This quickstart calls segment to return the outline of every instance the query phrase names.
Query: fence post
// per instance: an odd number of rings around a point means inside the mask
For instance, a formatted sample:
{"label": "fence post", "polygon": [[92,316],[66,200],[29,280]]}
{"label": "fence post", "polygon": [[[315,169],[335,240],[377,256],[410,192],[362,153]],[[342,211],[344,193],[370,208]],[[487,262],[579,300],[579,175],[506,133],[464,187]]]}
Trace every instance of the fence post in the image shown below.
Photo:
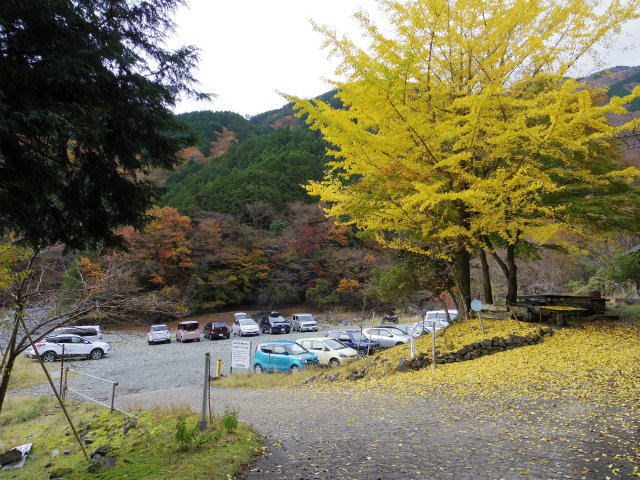
{"label": "fence post", "polygon": [[206,417],[206,413],[208,393],[208,389],[210,373],[210,352],[205,352],[205,373],[203,389],[203,397],[202,406],[201,419],[199,423],[199,429],[204,430],[207,428],[208,424]]}
{"label": "fence post", "polygon": [[109,412],[113,414],[114,408],[115,388],[118,384],[117,382],[115,383],[113,383],[112,390],[111,411]]}
{"label": "fence post", "polygon": [[431,369],[434,370],[436,369],[436,330],[435,326],[436,324],[434,321],[432,325],[433,348],[432,349],[432,362]]}
{"label": "fence post", "polygon": [[61,395],[63,400],[67,399],[66,398],[66,393],[68,385],[67,384],[67,378],[69,367],[65,367],[64,376],[64,387],[62,390]]}

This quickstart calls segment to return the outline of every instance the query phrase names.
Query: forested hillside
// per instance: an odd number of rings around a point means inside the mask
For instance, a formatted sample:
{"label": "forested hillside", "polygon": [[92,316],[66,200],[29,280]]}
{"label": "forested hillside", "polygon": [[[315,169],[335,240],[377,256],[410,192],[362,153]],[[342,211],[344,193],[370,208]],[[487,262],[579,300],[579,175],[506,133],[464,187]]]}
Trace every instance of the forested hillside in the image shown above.
{"label": "forested hillside", "polygon": [[244,142],[231,146],[227,152],[218,158],[212,159],[206,167],[191,162],[179,173],[169,178],[166,184],[168,191],[163,201],[164,205],[175,207],[182,213],[191,216],[195,215],[198,211],[217,212],[237,215],[246,219],[246,204],[265,203],[275,212],[282,212],[288,202],[310,203],[316,201],[308,195],[302,186],[311,179],[321,180],[326,159],[326,142],[306,130],[292,130],[281,129],[270,135],[251,136]]}

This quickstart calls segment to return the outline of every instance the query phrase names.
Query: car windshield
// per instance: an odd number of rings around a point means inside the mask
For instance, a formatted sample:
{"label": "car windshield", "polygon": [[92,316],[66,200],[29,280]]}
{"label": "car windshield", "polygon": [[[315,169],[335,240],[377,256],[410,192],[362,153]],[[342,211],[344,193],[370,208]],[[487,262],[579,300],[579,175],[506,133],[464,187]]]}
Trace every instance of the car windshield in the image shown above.
{"label": "car windshield", "polygon": [[227,324],[224,322],[217,322],[213,324],[213,328],[222,328],[227,327]]}
{"label": "car windshield", "polygon": [[166,325],[162,325],[160,326],[152,326],[150,330],[150,331],[155,332],[170,330],[169,329]]}
{"label": "car windshield", "polygon": [[285,347],[291,354],[300,354],[309,353],[306,349],[301,346],[297,344],[290,344]]}
{"label": "car windshield", "polygon": [[303,315],[298,315],[298,320],[301,321],[313,321],[313,316],[310,314],[305,314]]}
{"label": "car windshield", "polygon": [[240,325],[256,325],[254,321],[250,319],[242,319],[239,321]]}
{"label": "car windshield", "polygon": [[236,319],[248,319],[248,316],[244,313],[236,313],[235,316]]}
{"label": "car windshield", "polygon": [[369,340],[363,335],[359,332],[354,332],[349,334],[353,342],[365,342]]}
{"label": "car windshield", "polygon": [[333,339],[326,339],[328,340],[324,340],[324,342],[329,348],[333,350],[337,350],[347,348],[344,344],[337,340]]}

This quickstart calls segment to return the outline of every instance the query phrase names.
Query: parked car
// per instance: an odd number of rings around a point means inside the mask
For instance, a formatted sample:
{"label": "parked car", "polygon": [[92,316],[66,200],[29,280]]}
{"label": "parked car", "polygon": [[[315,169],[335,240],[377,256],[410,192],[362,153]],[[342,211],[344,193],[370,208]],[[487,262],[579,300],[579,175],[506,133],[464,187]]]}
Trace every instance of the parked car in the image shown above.
{"label": "parked car", "polygon": [[232,328],[233,335],[240,335],[241,337],[247,335],[260,335],[260,330],[258,325],[253,319],[247,318],[241,318],[234,321]]}
{"label": "parked car", "polygon": [[367,337],[363,335],[359,329],[343,329],[339,330],[334,330],[327,332],[326,336],[333,338],[350,347],[358,351],[359,358],[364,358],[365,356],[374,354],[380,347],[380,343],[377,341],[370,341]]}
{"label": "parked car", "polygon": [[35,347],[30,347],[25,351],[25,355],[31,358],[36,358],[39,354],[43,361],[48,363],[63,357],[77,357],[97,360],[110,353],[110,344],[98,341],[94,342],[80,336],[71,334],[63,334],[61,335],[52,335],[47,337],[43,340],[36,342]]}
{"label": "parked car", "polygon": [[318,331],[318,327],[317,323],[312,314],[299,313],[292,315],[292,319],[291,326],[292,330],[297,330],[301,332],[306,331]]}
{"label": "parked car", "polygon": [[291,326],[282,316],[279,312],[274,311],[269,314],[264,316],[261,321],[260,326],[260,332],[272,334],[277,333],[290,333]]}
{"label": "parked car", "polygon": [[335,367],[352,362],[358,359],[358,352],[335,339],[326,337],[316,337],[312,338],[302,338],[295,341],[309,351],[316,354],[320,365]]}
{"label": "parked car", "polygon": [[[447,312],[444,310],[427,311],[424,319],[416,323],[416,325],[424,326],[422,327],[430,333],[435,322],[436,330],[437,331],[449,325],[447,318]],[[453,321],[458,315],[458,311],[454,309],[448,310],[451,321]]]}
{"label": "parked car", "polygon": [[152,325],[147,332],[148,344],[159,343],[163,342],[170,343],[171,341],[171,333],[169,327],[165,324],[159,324],[157,325]]}
{"label": "parked car", "polygon": [[398,325],[394,327],[402,331],[408,335],[412,336],[415,338],[417,338],[427,333],[421,326],[417,325],[408,325],[404,324],[406,325]]}
{"label": "parked car", "polygon": [[208,322],[203,329],[203,336],[212,340],[218,338],[230,338],[230,331],[228,326],[226,322]]}
{"label": "parked car", "polygon": [[291,341],[273,341],[257,345],[254,358],[253,367],[255,373],[260,374],[265,371],[270,372],[276,372],[274,371],[296,373],[302,369],[319,364],[318,357],[295,342]]}
{"label": "parked car", "polygon": [[380,346],[383,348],[389,348],[400,345],[405,344],[410,342],[411,336],[400,330],[395,327],[391,327],[381,326],[382,327],[365,328],[362,333],[371,340],[380,342]]}
{"label": "parked car", "polygon": [[59,327],[53,330],[52,335],[60,335],[64,334],[71,335],[78,335],[83,337],[91,341],[103,341],[103,336],[100,326],[66,326],[64,327]]}
{"label": "parked car", "polygon": [[199,325],[197,321],[182,321],[178,323],[176,333],[176,341],[183,342],[193,340],[200,341],[200,334]]}

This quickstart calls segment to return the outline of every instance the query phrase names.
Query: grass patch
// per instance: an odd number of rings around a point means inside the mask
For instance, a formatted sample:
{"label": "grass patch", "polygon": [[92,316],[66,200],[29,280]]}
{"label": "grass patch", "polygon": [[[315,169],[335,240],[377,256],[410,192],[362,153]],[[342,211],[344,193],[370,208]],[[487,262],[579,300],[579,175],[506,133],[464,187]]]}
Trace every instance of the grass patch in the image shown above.
{"label": "grass patch", "polygon": [[315,367],[316,368],[306,369],[294,374],[282,372],[265,373],[257,375],[252,372],[250,376],[247,372],[235,373],[222,377],[211,384],[217,387],[236,388],[266,388],[280,386],[290,386],[300,384],[302,380],[314,375],[330,372],[340,371],[340,368],[330,370],[325,368]]}
{"label": "grass patch", "polygon": [[[47,379],[38,360],[31,359],[22,354],[16,358],[12,371],[10,381],[8,387],[9,392],[16,391],[47,383]],[[51,364],[44,364],[50,374],[56,371],[60,372],[60,362],[55,362]]]}
{"label": "grass patch", "polygon": [[[215,416],[205,431],[197,431],[199,416],[188,408],[158,409],[139,411],[135,419],[116,412],[112,414],[100,407],[82,404],[71,407],[70,411],[77,429],[81,434],[92,438],[93,444],[86,446],[87,454],[101,446],[108,445],[109,451],[102,457],[103,462],[108,456],[116,460],[114,467],[108,468],[94,462],[87,462],[61,411],[12,425],[0,427],[0,438],[4,439],[5,449],[29,442],[34,443],[31,454],[37,454],[36,458],[29,458],[23,468],[0,473],[0,478],[33,479],[48,479],[52,473],[59,469],[72,469],[72,472],[64,475],[65,480],[77,480],[89,478],[110,479],[134,478],[221,479],[232,478],[244,470],[262,451],[262,440],[251,427]],[[233,411],[229,416],[234,417]]]}

